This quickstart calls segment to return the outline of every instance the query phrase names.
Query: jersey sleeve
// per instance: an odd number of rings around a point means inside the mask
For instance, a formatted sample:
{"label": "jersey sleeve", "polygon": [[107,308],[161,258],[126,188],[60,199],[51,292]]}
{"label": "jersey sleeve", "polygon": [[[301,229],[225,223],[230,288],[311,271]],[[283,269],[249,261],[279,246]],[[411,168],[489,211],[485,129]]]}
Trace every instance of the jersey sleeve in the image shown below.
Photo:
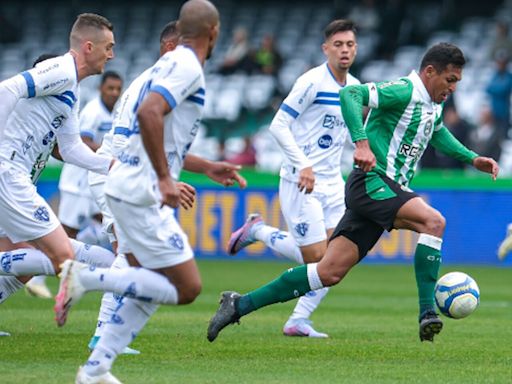
{"label": "jersey sleeve", "polygon": [[463,145],[460,141],[456,139],[446,126],[442,125],[440,129],[434,131],[432,138],[430,142],[433,146],[444,154],[448,156],[458,160],[466,163],[471,164],[474,158],[478,157],[478,154],[472,151]]}
{"label": "jersey sleeve", "polygon": [[[153,69],[157,73],[151,84],[149,91],[160,94],[167,102],[172,110],[186,99],[193,96],[197,91],[204,93],[204,89],[200,89],[202,73],[199,67],[192,65],[186,60],[172,60],[170,63],[164,62],[162,67],[157,63]],[[159,77],[158,71],[162,73]]]}
{"label": "jersey sleeve", "polygon": [[404,78],[395,81],[391,81],[376,83],[368,83],[367,85],[369,93],[369,98],[368,107],[375,109],[377,108],[382,109],[395,109],[393,108],[403,109],[410,102],[413,91],[413,83],[409,80]]}
{"label": "jersey sleeve", "polygon": [[72,87],[76,81],[76,72],[75,68],[70,67],[62,60],[47,60],[42,62],[35,67],[21,73],[20,76],[24,79],[26,87],[26,92],[24,97],[35,97],[53,95],[58,95],[64,97],[69,97],[73,103],[76,102],[76,97],[70,90],[66,96],[65,91]]}
{"label": "jersey sleeve", "polygon": [[306,77],[303,76],[298,78],[287,97],[285,99],[280,106],[280,110],[286,113],[295,119],[309,107],[314,101],[316,93],[316,87],[314,83]]}
{"label": "jersey sleeve", "polygon": [[93,103],[95,103],[95,99],[93,101],[87,104],[83,109],[80,114],[79,119],[79,127],[80,135],[83,136],[88,137],[94,140],[97,134],[98,130],[98,121],[97,117],[99,116],[95,113],[95,109]]}

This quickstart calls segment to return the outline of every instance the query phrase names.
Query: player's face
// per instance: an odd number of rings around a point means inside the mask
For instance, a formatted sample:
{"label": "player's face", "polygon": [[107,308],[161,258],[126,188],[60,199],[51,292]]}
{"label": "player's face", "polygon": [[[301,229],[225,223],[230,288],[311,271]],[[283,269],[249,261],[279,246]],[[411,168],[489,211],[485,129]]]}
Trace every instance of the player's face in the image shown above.
{"label": "player's face", "polygon": [[352,31],[342,31],[336,33],[326,40],[322,47],[323,51],[327,58],[330,67],[335,70],[344,72],[348,70],[353,63],[357,52],[357,45],[355,35]]}
{"label": "player's face", "polygon": [[94,41],[90,41],[89,52],[88,62],[90,69],[92,73],[97,74],[103,73],[105,66],[106,62],[114,57],[114,53],[113,48],[115,43],[113,33],[105,27],[101,32],[98,32],[97,36]]}
{"label": "player's face", "polygon": [[451,63],[446,68],[446,69],[438,73],[433,66],[427,66],[426,70],[427,80],[426,87],[432,100],[437,103],[445,102],[450,95],[455,91],[457,83],[462,79],[462,68],[453,66]]}
{"label": "player's face", "polygon": [[100,90],[101,98],[106,107],[111,111],[119,98],[121,93],[122,87],[122,80],[110,77],[105,80],[105,82],[101,85]]}

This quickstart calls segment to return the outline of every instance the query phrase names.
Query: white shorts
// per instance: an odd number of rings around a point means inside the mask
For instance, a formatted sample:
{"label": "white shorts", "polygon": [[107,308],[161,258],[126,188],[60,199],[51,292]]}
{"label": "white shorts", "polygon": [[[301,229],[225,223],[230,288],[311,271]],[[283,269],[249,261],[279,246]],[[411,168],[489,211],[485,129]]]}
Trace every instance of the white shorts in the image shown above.
{"label": "white shorts", "polygon": [[92,197],[88,197],[77,194],[64,191],[60,191],[60,199],[59,203],[58,216],[61,223],[71,228],[79,230],[88,225],[92,217],[101,212],[98,206]]}
{"label": "white shorts", "polygon": [[56,229],[60,224],[55,214],[47,202],[38,193],[29,176],[23,172],[14,169],[4,164],[0,164],[0,226],[11,241],[15,243],[37,239],[50,233]]}
{"label": "white shorts", "polygon": [[338,184],[324,184],[316,182],[313,192],[310,194],[301,193],[297,186],[297,182],[286,180],[281,178],[279,188],[279,195],[281,210],[290,232],[299,246],[305,246],[320,242],[327,238],[326,230],[334,229],[342,217],[345,211],[344,190],[344,183]]}
{"label": "white shorts", "polygon": [[90,185],[90,190],[93,197],[102,214],[102,229],[107,235],[111,244],[113,242],[116,240],[113,229],[113,225],[114,221],[113,216],[107,204],[104,191],[105,187],[105,182],[97,184]]}
{"label": "white shorts", "polygon": [[118,253],[133,253],[140,264],[144,267],[150,269],[157,269],[181,264],[193,258],[193,251],[189,244],[187,235],[183,231],[176,220],[173,209],[166,206],[160,209],[158,205],[146,206],[134,205],[106,195],[106,201],[113,214],[118,242]]}

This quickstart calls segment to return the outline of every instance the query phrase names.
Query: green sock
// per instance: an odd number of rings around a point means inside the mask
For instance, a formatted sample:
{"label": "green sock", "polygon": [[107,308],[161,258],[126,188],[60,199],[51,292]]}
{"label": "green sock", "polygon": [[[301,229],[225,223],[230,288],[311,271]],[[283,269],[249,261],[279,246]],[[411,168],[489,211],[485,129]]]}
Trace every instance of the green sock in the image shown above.
{"label": "green sock", "polygon": [[242,296],[237,303],[237,311],[240,316],[243,316],[262,307],[279,302],[285,302],[303,295],[311,290],[308,279],[307,270],[307,265],[303,265],[298,267],[289,269],[276,279],[269,283],[251,292]]}
{"label": "green sock", "polygon": [[429,235],[421,234],[416,249],[414,263],[416,279],[418,289],[419,303],[419,310],[420,314],[427,310],[434,310],[434,290],[438,275],[441,262],[441,255],[440,251],[442,239]]}

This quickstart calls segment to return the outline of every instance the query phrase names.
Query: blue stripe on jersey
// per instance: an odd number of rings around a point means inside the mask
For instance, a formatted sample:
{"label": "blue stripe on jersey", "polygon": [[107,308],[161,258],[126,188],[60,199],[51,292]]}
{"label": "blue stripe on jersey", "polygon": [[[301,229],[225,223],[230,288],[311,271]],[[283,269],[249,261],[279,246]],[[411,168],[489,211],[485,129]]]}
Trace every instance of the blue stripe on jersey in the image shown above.
{"label": "blue stripe on jersey", "polygon": [[205,95],[205,89],[201,88],[195,93],[202,95]]}
{"label": "blue stripe on jersey", "polygon": [[170,92],[165,88],[161,86],[157,85],[150,88],[150,91],[158,93],[164,98],[172,109],[174,109],[177,105],[176,101]]}
{"label": "blue stripe on jersey", "polygon": [[338,100],[331,100],[315,99],[317,100],[313,101],[313,104],[332,105],[336,106],[340,106],[340,101]]}
{"label": "blue stripe on jersey", "polygon": [[202,98],[195,96],[192,95],[186,98],[188,99],[185,100],[188,100],[198,104],[203,105],[205,104],[205,100]]}
{"label": "blue stripe on jersey", "polygon": [[286,104],[284,103],[282,103],[280,107],[280,109],[286,112],[294,118],[296,118],[299,116],[299,112],[298,112]]}
{"label": "blue stripe on jersey", "polygon": [[94,139],[95,136],[93,132],[89,131],[81,131],[80,134],[81,137],[85,137],[89,138]]}
{"label": "blue stripe on jersey", "polygon": [[338,99],[339,97],[339,93],[325,92],[318,92],[316,95],[317,98],[322,97],[330,98],[334,98]]}
{"label": "blue stripe on jersey", "polygon": [[122,135],[128,137],[131,135],[131,132],[129,128],[123,127],[115,127],[114,130],[114,134],[117,134]]}
{"label": "blue stripe on jersey", "polygon": [[76,97],[73,92],[68,90],[68,91],[63,92],[63,94],[61,94],[67,96],[71,98],[73,102],[76,102],[77,101]]}
{"label": "blue stripe on jersey", "polygon": [[24,78],[27,84],[28,93],[28,97],[30,98],[35,97],[35,85],[34,80],[32,76],[29,72],[25,71],[20,74],[24,77]]}
{"label": "blue stripe on jersey", "polygon": [[74,102],[68,97],[61,95],[51,95],[55,98],[69,106],[71,108],[73,108]]}
{"label": "blue stripe on jersey", "polygon": [[98,131],[103,132],[110,131],[112,127],[112,123],[110,122],[103,122],[99,125],[98,130]]}

